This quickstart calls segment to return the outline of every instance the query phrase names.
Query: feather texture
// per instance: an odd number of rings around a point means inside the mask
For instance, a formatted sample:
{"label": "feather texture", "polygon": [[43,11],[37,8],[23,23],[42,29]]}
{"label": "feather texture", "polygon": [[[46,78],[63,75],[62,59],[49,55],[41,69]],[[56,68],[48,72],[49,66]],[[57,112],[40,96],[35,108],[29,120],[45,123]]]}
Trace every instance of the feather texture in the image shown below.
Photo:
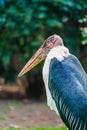
{"label": "feather texture", "polygon": [[[78,60],[72,55],[70,55],[60,62],[55,58],[52,59],[50,65],[49,77],[48,86],[51,93],[52,97],[54,100],[56,104],[56,106],[62,119],[66,125],[67,125],[70,130],[87,130],[87,90],[86,92],[87,84],[86,75],[81,66]],[[79,71],[77,71],[78,69],[79,67]],[[75,68],[78,67],[77,69]],[[76,63],[75,61],[76,59]],[[72,70],[73,68],[73,72]],[[80,75],[81,74],[83,75]]]}
{"label": "feather texture", "polygon": [[52,109],[58,113],[59,111],[60,116],[66,125],[69,129],[70,130],[87,130],[87,75],[83,69],[78,59],[74,56],[69,53],[68,49],[62,46],[60,47],[56,47],[51,50],[48,55],[45,62],[43,69],[43,77],[46,89],[48,106]]}
{"label": "feather texture", "polygon": [[48,87],[48,83],[49,73],[49,68],[51,59],[55,57],[56,55],[57,57],[57,59],[61,61],[62,60],[64,59],[64,55],[66,58],[69,54],[70,55],[69,51],[66,47],[62,46],[57,46],[59,47],[55,47],[52,49],[51,50],[47,56],[47,57],[44,64],[43,71],[43,78],[46,90],[47,99],[47,103],[51,110],[53,110],[59,115],[58,111],[56,107],[56,105],[54,99],[53,99]]}

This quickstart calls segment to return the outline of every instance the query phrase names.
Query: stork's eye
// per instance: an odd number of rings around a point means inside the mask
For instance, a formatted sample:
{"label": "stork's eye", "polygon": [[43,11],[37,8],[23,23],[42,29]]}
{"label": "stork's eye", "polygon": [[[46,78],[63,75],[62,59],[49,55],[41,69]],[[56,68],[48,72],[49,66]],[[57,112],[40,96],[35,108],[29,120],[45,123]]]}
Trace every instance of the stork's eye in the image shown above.
{"label": "stork's eye", "polygon": [[46,40],[42,46],[42,48],[43,48],[47,49],[45,48],[50,49],[53,47],[53,43],[51,41],[47,40]]}
{"label": "stork's eye", "polygon": [[53,48],[53,43],[51,41],[47,40],[46,45],[46,47],[50,49]]}

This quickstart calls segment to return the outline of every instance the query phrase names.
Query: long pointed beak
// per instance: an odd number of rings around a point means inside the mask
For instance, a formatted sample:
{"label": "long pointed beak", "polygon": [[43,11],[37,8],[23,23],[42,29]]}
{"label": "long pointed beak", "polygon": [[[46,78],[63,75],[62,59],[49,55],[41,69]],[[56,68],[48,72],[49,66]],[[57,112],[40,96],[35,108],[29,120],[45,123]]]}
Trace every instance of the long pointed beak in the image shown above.
{"label": "long pointed beak", "polygon": [[42,47],[40,47],[38,51],[34,54],[24,67],[18,75],[18,77],[21,77],[22,76],[33,68],[46,58],[46,52],[45,54]]}
{"label": "long pointed beak", "polygon": [[[56,35],[53,35],[47,38],[39,49],[31,58],[24,67],[18,75],[18,77],[20,77],[29,71],[37,65],[43,60],[45,59],[50,49],[52,49],[54,45],[57,46],[63,45],[63,41],[62,41],[61,37],[55,34]],[[49,43],[50,41],[50,45]]]}

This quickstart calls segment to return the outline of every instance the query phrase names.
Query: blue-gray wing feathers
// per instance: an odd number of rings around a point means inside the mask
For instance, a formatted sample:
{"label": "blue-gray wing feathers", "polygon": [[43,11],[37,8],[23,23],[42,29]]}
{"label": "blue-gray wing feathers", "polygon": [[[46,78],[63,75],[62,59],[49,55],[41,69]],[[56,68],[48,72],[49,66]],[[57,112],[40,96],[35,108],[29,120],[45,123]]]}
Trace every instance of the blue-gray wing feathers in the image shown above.
{"label": "blue-gray wing feathers", "polygon": [[67,126],[70,130],[87,130],[87,76],[80,63],[76,57],[72,55],[69,56],[63,59],[65,60],[59,61],[55,58],[52,59],[50,64],[49,73],[49,83],[48,83],[51,94],[56,104],[56,106],[62,119]]}

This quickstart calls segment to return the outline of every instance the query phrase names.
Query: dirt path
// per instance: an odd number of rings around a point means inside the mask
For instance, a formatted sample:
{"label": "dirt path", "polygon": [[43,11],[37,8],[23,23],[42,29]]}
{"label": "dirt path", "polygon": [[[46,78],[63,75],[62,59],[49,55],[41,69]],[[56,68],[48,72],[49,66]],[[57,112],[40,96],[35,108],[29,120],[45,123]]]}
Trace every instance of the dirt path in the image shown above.
{"label": "dirt path", "polygon": [[62,121],[60,119],[55,113],[55,112],[50,110],[47,106],[45,102],[42,102],[30,101],[26,103],[15,101],[2,101],[1,99],[0,104],[0,126],[2,127],[6,127],[10,126],[23,128],[36,127],[57,127],[63,125]]}

